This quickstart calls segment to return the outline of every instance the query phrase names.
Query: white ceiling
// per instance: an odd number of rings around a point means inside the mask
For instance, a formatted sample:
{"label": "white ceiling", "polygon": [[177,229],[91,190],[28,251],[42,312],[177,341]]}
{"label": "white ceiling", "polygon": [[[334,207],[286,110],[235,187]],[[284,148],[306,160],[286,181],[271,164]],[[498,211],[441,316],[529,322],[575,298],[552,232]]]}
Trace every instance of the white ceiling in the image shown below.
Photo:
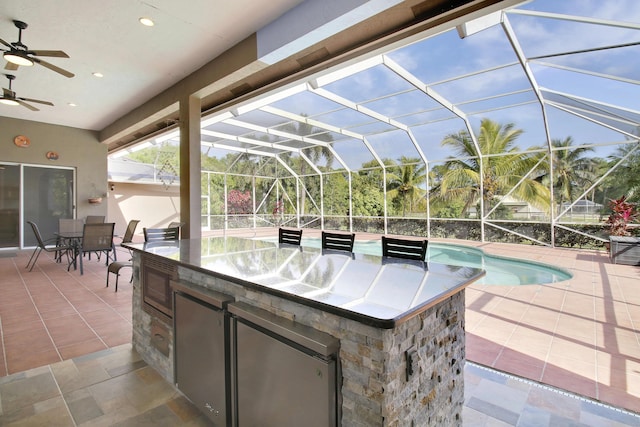
{"label": "white ceiling", "polygon": [[[41,111],[31,111],[25,107],[0,104],[0,116],[43,122],[99,131],[133,109],[184,78],[226,50],[297,5],[302,0],[240,0],[226,1],[194,0],[181,1],[169,0],[5,0],[0,2],[0,38],[9,43],[18,41],[18,30],[13,23],[13,19],[27,22],[28,28],[22,32],[22,41],[31,50],[63,50],[71,58],[56,58],[42,57],[47,62],[74,73],[76,77],[68,78],[38,64],[13,71],[4,70],[5,59],[0,59],[3,74],[16,75],[11,87],[19,97],[50,101],[54,106],[34,104]],[[137,21],[142,16],[154,19],[155,27],[145,27]],[[8,88],[9,81],[1,75],[0,87]],[[103,78],[93,77],[92,72],[102,72]]]}

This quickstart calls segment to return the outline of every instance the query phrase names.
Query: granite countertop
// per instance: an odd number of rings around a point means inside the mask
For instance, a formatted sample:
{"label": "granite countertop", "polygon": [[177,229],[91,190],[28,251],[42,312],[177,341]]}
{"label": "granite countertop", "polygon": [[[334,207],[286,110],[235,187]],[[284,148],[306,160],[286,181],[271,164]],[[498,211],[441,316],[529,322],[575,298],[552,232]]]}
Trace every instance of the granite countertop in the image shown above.
{"label": "granite countertop", "polygon": [[167,259],[185,267],[216,276],[269,293],[381,328],[391,328],[461,290],[485,274],[484,270],[475,268],[432,263],[388,259],[378,256],[364,254],[327,251],[312,247],[284,245],[272,242],[234,237],[212,237],[208,238],[163,242],[128,244],[123,246]]}

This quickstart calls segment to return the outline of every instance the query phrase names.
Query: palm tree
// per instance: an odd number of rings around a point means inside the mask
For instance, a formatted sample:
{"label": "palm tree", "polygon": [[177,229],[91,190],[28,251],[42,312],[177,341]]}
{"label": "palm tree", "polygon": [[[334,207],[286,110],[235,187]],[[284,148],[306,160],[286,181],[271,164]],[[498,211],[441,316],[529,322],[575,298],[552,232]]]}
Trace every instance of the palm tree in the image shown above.
{"label": "palm tree", "polygon": [[409,212],[413,212],[413,202],[424,197],[426,191],[419,187],[426,182],[426,167],[419,158],[400,157],[400,166],[392,168],[388,174],[388,194],[391,198],[400,197],[402,200],[403,218],[406,214],[407,208],[407,200],[409,203]]}
{"label": "palm tree", "polygon": [[621,159],[626,157],[626,160],[615,169],[611,175],[611,179],[606,181],[610,184],[609,192],[611,198],[618,198],[625,194],[629,200],[635,201],[640,200],[640,145],[636,144],[628,144],[619,147],[613,155],[609,156],[609,163],[608,168],[614,167]]}
{"label": "palm tree", "polygon": [[[564,202],[574,202],[576,198],[580,194],[594,182],[596,178],[596,165],[592,158],[583,157],[585,153],[594,150],[589,147],[581,147],[572,149],[573,140],[570,136],[562,140],[556,139],[552,140],[552,145],[554,149],[552,153],[552,165],[554,177],[553,191],[557,199],[557,205],[561,210]],[[542,180],[543,184],[548,183],[548,177]]]}
{"label": "palm tree", "polygon": [[[310,148],[303,150],[305,154],[316,167],[323,158],[327,169],[330,169],[334,159],[333,154],[329,147],[324,145],[315,145]],[[300,136],[311,136],[315,139],[325,142],[329,142],[333,141],[333,137],[329,134],[304,122],[296,122],[296,126],[289,129],[290,132]],[[304,216],[306,201],[306,191],[303,190],[300,196],[300,214]],[[302,176],[306,175],[309,167],[306,161],[301,159],[300,172]],[[303,118],[307,116],[302,113]]]}
{"label": "palm tree", "polygon": [[[516,145],[516,140],[524,131],[514,128],[513,124],[502,125],[489,119],[482,119],[479,134],[477,139],[481,154],[477,152],[469,131],[465,130],[449,135],[442,141],[442,145],[451,147],[456,155],[450,157],[444,164],[444,171],[437,184],[432,190],[432,200],[436,203],[446,204],[463,201],[465,212],[482,198],[484,209],[484,216],[488,213],[496,196],[503,195],[513,190],[512,195],[543,210],[549,210],[550,190],[528,174],[541,158],[541,153],[521,153]],[[521,184],[514,188],[521,179]],[[479,154],[483,155],[481,163]],[[482,181],[482,195],[480,191]]]}
{"label": "palm tree", "polygon": [[[325,142],[329,142],[333,141],[333,137],[327,132],[305,122],[294,121],[296,122],[290,122],[279,128],[279,130],[303,137],[308,137]],[[311,147],[303,150],[305,154],[316,166],[320,160],[324,159],[327,167],[329,169],[333,161],[333,154],[327,146],[321,145],[315,145]],[[305,161],[301,161],[300,167],[302,176],[306,173],[308,166]],[[301,114],[301,117],[307,117],[307,114]]]}

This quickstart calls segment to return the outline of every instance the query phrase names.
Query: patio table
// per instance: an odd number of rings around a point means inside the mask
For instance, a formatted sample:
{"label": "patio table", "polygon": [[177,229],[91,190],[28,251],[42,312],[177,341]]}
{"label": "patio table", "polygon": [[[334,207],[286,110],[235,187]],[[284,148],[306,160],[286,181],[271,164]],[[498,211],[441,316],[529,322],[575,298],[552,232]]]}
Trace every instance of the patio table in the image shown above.
{"label": "patio table", "polygon": [[82,241],[83,233],[82,229],[81,231],[61,231],[54,234],[65,241],[68,241],[73,248],[73,261],[69,263],[69,268],[73,264],[75,270],[77,270],[77,259],[80,249]]}

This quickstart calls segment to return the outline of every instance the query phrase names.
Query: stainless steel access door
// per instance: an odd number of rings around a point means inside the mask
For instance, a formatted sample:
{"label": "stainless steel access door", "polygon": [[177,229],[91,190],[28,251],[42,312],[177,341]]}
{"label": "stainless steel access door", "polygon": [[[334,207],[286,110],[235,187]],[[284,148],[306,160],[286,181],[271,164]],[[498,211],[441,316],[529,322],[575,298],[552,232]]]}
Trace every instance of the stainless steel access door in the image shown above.
{"label": "stainless steel access door", "polygon": [[323,359],[286,343],[276,335],[264,330],[259,330],[239,319],[235,322],[236,328],[237,395],[237,426],[242,427],[260,426],[265,427],[301,427],[324,427],[336,425],[336,361],[331,359]]}
{"label": "stainless steel access door", "polygon": [[174,310],[176,358],[176,385],[207,417],[213,421],[215,426],[226,426],[230,424],[227,379],[227,341],[225,337],[225,317],[224,312],[187,295],[175,293]]}

